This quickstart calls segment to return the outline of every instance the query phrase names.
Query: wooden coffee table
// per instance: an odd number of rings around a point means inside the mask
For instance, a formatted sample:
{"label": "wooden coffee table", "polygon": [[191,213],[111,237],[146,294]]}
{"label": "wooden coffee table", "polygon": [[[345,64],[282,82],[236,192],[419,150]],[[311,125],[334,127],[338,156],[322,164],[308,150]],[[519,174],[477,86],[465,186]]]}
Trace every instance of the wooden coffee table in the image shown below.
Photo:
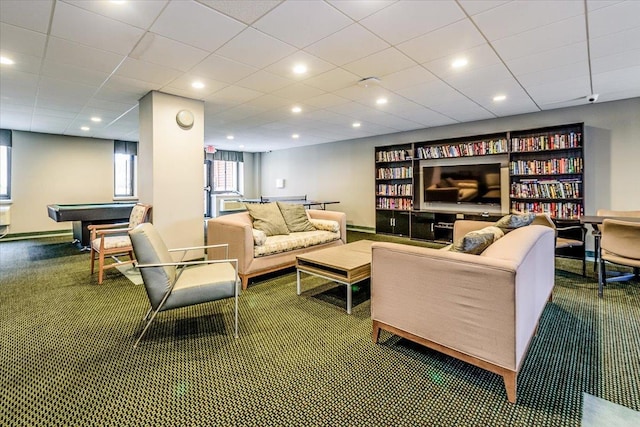
{"label": "wooden coffee table", "polygon": [[347,301],[346,305],[347,313],[351,315],[352,297],[352,285],[369,278],[371,270],[371,245],[374,241],[366,240],[362,240],[347,244],[323,249],[296,256],[297,281],[297,294],[301,295],[301,276],[302,272],[346,285],[347,291]]}

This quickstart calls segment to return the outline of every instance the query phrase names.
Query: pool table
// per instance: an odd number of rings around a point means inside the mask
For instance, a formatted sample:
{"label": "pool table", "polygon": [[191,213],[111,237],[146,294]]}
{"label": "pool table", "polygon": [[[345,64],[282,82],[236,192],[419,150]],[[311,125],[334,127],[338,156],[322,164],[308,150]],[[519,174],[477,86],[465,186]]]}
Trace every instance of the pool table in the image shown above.
{"label": "pool table", "polygon": [[89,246],[90,242],[90,233],[86,226],[93,224],[98,224],[128,222],[131,211],[135,203],[127,202],[114,202],[110,203],[69,204],[55,204],[47,205],[48,212],[48,216],[56,222],[73,221],[73,228],[74,242],[78,242],[84,248]]}

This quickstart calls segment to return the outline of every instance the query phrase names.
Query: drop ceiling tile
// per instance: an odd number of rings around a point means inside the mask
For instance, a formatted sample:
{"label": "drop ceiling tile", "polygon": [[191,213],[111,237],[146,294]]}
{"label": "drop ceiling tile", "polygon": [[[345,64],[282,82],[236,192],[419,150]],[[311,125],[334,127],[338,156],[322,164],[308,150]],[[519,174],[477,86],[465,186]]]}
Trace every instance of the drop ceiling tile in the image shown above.
{"label": "drop ceiling tile", "polygon": [[[325,61],[302,50],[299,50],[294,53],[271,65],[265,68],[265,70],[283,77],[299,81],[324,73],[335,68],[335,66]],[[303,74],[296,74],[292,71],[295,66],[301,64],[307,66],[307,72]]]}
{"label": "drop ceiling tile", "polygon": [[306,100],[306,99],[315,97],[325,93],[325,92],[319,89],[300,83],[296,83],[282,89],[272,92],[273,95],[288,99],[295,102],[300,102]]}
{"label": "drop ceiling tile", "polygon": [[340,66],[349,62],[362,58],[389,47],[388,43],[361,27],[360,25],[354,24],[315,43],[305,50],[333,64]]}
{"label": "drop ceiling tile", "polygon": [[253,23],[258,19],[266,14],[282,2],[279,0],[272,1],[268,0],[262,0],[258,1],[252,0],[199,0],[204,4],[238,20],[249,25]]}
{"label": "drop ceiling tile", "polygon": [[92,85],[87,85],[67,80],[55,79],[48,77],[41,77],[38,88],[38,97],[51,98],[56,98],[56,97],[80,100],[84,105],[95,92],[95,87]]}
{"label": "drop ceiling tile", "polygon": [[423,126],[422,124],[415,122],[390,114],[383,112],[379,112],[376,114],[369,115],[364,117],[364,120],[368,120],[379,125],[394,129],[397,131],[404,131],[422,128]]}
{"label": "drop ceiling tile", "polygon": [[85,46],[67,40],[51,37],[50,36],[45,58],[60,63],[102,72],[112,73],[125,57],[117,54]]}
{"label": "drop ceiling tile", "polygon": [[269,94],[267,94],[251,100],[246,103],[247,106],[258,108],[264,110],[274,110],[284,106],[291,105],[291,100]]}
{"label": "drop ceiling tile", "polygon": [[[196,99],[201,99],[205,98],[211,94],[228,86],[229,84],[204,77],[200,74],[190,73],[184,73],[162,88],[178,89],[189,95],[181,95]],[[193,88],[192,83],[196,81],[200,82],[204,84],[204,88]]]}
{"label": "drop ceiling tile", "polygon": [[579,16],[584,22],[584,6],[582,2],[571,0],[538,0],[536,1],[523,1],[509,2],[473,16],[473,20],[488,40],[492,41],[508,37],[531,30],[538,30],[552,23],[562,21]]}
{"label": "drop ceiling tile", "polygon": [[[589,77],[589,65],[588,61],[584,60],[579,62],[568,64],[542,70],[533,70],[532,72],[518,75],[517,78],[525,87],[532,86],[536,86],[542,84],[547,81],[560,80],[566,80],[579,77]],[[553,63],[547,65],[552,67]]]}
{"label": "drop ceiling tile", "polygon": [[64,64],[49,60],[45,60],[42,67],[42,75],[45,76],[56,79],[67,80],[82,84],[90,85],[97,87],[101,85],[109,77],[108,73],[92,70],[71,65]]}
{"label": "drop ceiling tile", "polygon": [[227,86],[227,87],[210,95],[206,100],[210,100],[214,102],[221,102],[225,103],[238,104],[250,101],[263,95],[264,93],[253,90],[236,86]]}
{"label": "drop ceiling tile", "polygon": [[561,103],[574,100],[579,98],[582,99],[591,93],[590,85],[588,76],[565,80],[561,80],[549,82],[540,85],[527,87],[527,91],[536,103],[543,109],[556,106],[553,104]]}
{"label": "drop ceiling tile", "polygon": [[395,48],[388,48],[356,61],[343,65],[343,68],[362,78],[373,76],[377,77],[389,74],[418,65],[414,61]]}
{"label": "drop ceiling tile", "polygon": [[148,29],[164,8],[168,0],[138,1],[125,1],[118,3],[110,1],[65,0],[65,2],[103,16],[144,29]]}
{"label": "drop ceiling tile", "polygon": [[618,32],[597,38],[592,38],[590,41],[590,53],[592,59],[605,57],[611,55],[615,55],[629,52],[629,55],[634,55],[634,51],[640,50],[640,26],[629,30],[627,30]]}
{"label": "drop ceiling tile", "polygon": [[372,114],[371,107],[362,104],[354,101],[342,104],[332,108],[333,112],[357,119],[362,119],[362,117]]}
{"label": "drop ceiling tile", "polygon": [[336,68],[332,70],[320,75],[304,80],[304,84],[311,86],[324,91],[331,92],[348,87],[356,85],[360,78],[360,77],[345,70],[340,68]]}
{"label": "drop ceiling tile", "polygon": [[29,130],[33,132],[64,134],[71,120],[62,118],[44,115],[40,114],[41,115],[34,115],[32,118],[31,125]]}
{"label": "drop ceiling tile", "polygon": [[23,105],[18,103],[14,103],[7,101],[6,102],[4,98],[0,103],[0,118],[5,114],[12,113],[31,115],[34,110],[34,105]]}
{"label": "drop ceiling tile", "polygon": [[422,126],[431,127],[447,125],[457,123],[455,120],[442,114],[422,106],[418,106],[410,110],[406,110],[402,112],[402,117],[407,120],[421,124]]}
{"label": "drop ceiling tile", "polygon": [[150,32],[148,32],[129,56],[132,58],[141,60],[170,68],[176,68],[181,71],[187,71],[189,70],[208,56],[208,52]]}
{"label": "drop ceiling tile", "polygon": [[422,66],[415,66],[410,68],[383,76],[381,76],[381,86],[385,88],[393,91],[417,85],[422,83],[426,83],[437,79],[433,74]]}
{"label": "drop ceiling tile", "polygon": [[217,55],[259,68],[262,68],[274,63],[291,54],[296,50],[293,46],[289,45],[256,30],[252,28],[248,28],[215,52]]}
{"label": "drop ceiling tile", "polygon": [[235,83],[237,85],[251,89],[269,93],[270,92],[278,90],[295,83],[294,81],[265,71],[259,71]]}
{"label": "drop ceiling tile", "polygon": [[170,2],[152,26],[151,31],[166,37],[209,52],[213,52],[245,29],[245,25],[214,10],[204,5],[194,1],[180,1],[176,2]]}
{"label": "drop ceiling tile", "polygon": [[285,1],[254,23],[253,27],[289,44],[301,48],[305,47],[350,25],[353,21],[326,3],[312,0]]}
{"label": "drop ceiling tile", "polygon": [[507,61],[512,59],[519,58],[558,48],[564,46],[586,41],[586,32],[584,24],[584,16],[578,16],[564,21],[558,22],[514,35],[509,37],[494,41],[493,45],[500,57]]}
{"label": "drop ceiling tile", "polygon": [[589,31],[590,37],[595,38],[622,31],[631,29],[640,26],[638,19],[640,15],[640,1],[632,0],[614,4],[610,6],[595,10],[589,13]]}
{"label": "drop ceiling tile", "polygon": [[451,74],[443,78],[444,81],[453,87],[463,92],[468,88],[483,87],[489,86],[493,83],[508,80],[512,81],[514,79],[507,69],[501,62],[487,67],[477,68],[466,72]]}
{"label": "drop ceiling tile", "polygon": [[325,93],[325,94],[315,97],[310,98],[305,100],[305,103],[312,106],[316,108],[329,108],[349,102],[349,100],[338,96],[331,93]]}
{"label": "drop ceiling tile", "polygon": [[477,14],[494,8],[509,2],[511,0],[459,0],[459,3],[469,16],[473,16]]}
{"label": "drop ceiling tile", "polygon": [[135,103],[150,91],[159,89],[159,85],[152,83],[120,76],[111,76],[95,95],[98,98],[111,101],[125,103]]}
{"label": "drop ceiling tile", "polygon": [[124,62],[120,65],[116,71],[116,75],[139,80],[145,80],[163,86],[167,84],[178,77],[181,73],[180,71],[155,64],[127,57]]}
{"label": "drop ceiling tile", "polygon": [[457,101],[466,99],[464,96],[441,80],[434,80],[429,82],[401,89],[397,91],[397,93],[417,103],[427,107],[450,101]]}
{"label": "drop ceiling tile", "polygon": [[111,111],[112,112],[117,113],[118,116],[124,113],[130,109],[138,106],[137,100],[132,103],[123,103],[106,100],[95,97],[94,96],[87,104],[85,108],[91,109],[92,108],[99,110]]}
{"label": "drop ceiling tile", "polygon": [[4,51],[8,51],[40,57],[44,56],[46,41],[46,35],[41,33],[22,28],[4,23],[0,23],[0,50]]}
{"label": "drop ceiling tile", "polygon": [[[37,108],[40,108],[52,110],[65,110],[68,112],[79,113],[84,108],[84,103],[75,99],[55,97],[55,98],[38,97],[37,104],[36,103]],[[34,123],[38,122],[34,118]]]}
{"label": "drop ceiling tile", "polygon": [[214,54],[213,53],[193,68],[192,72],[200,75],[207,76],[215,80],[230,83],[234,83],[258,71],[258,69]]}
{"label": "drop ceiling tile", "polygon": [[[446,56],[432,61],[427,62],[421,65],[437,76],[441,78],[445,78],[473,72],[474,70],[503,63],[500,59],[489,45],[485,43],[464,51],[456,51],[455,54]],[[452,65],[455,59],[464,58],[469,62],[466,66],[459,68],[454,68]]]}
{"label": "drop ceiling tile", "polygon": [[[509,105],[514,100],[522,98],[528,98],[527,94],[519,83],[511,77],[501,80],[495,80],[485,83],[458,89],[467,97],[473,101],[483,106],[494,105]],[[493,101],[493,97],[503,95],[507,97],[506,101],[499,102]]]}
{"label": "drop ceiling tile", "polygon": [[63,2],[57,2],[51,26],[51,35],[99,49],[125,55],[129,53],[140,39],[144,33],[142,29],[96,14]]}
{"label": "drop ceiling tile", "polygon": [[507,60],[506,63],[509,69],[517,76],[529,74],[552,69],[576,63],[583,63],[588,60],[587,43],[584,41],[522,57]]}
{"label": "drop ceiling tile", "polygon": [[593,75],[593,84],[594,92],[601,94],[609,92],[617,93],[618,92],[623,93],[626,89],[631,97],[640,93],[640,66],[635,66],[624,69],[615,70],[599,73]]}
{"label": "drop ceiling tile", "polygon": [[531,113],[540,111],[537,105],[527,96],[521,97],[510,97],[504,102],[497,103],[495,102],[490,102],[481,103],[482,106],[498,117],[510,116],[520,114]]}
{"label": "drop ceiling tile", "polygon": [[328,0],[328,3],[335,7],[355,21],[359,21],[368,16],[384,8],[393,4],[396,0],[375,0],[371,1],[351,0]]}
{"label": "drop ceiling tile", "polygon": [[418,63],[425,63],[443,57],[449,57],[459,52],[463,52],[480,45],[485,44],[485,40],[469,20],[462,20],[424,35],[408,41],[397,46],[400,50]]}
{"label": "drop ceiling tile", "polygon": [[13,25],[46,34],[48,30],[50,17],[54,0],[2,0],[0,3],[0,16],[2,21]]}
{"label": "drop ceiling tile", "polygon": [[37,91],[39,78],[37,74],[29,73],[18,70],[4,69],[4,67],[1,74],[0,72],[0,86],[2,98],[3,101],[15,98],[30,97],[35,98]]}
{"label": "drop ceiling tile", "polygon": [[464,122],[489,119],[491,118],[495,118],[495,115],[488,111],[471,100],[464,99],[457,100],[436,105],[430,108],[450,118],[459,122]]}
{"label": "drop ceiling tile", "polygon": [[1,49],[0,54],[16,62],[13,65],[9,66],[2,65],[2,72],[8,72],[10,69],[23,72],[30,73],[36,75],[40,72],[42,60],[42,58]]}
{"label": "drop ceiling tile", "polygon": [[382,86],[377,86],[373,85],[366,87],[355,84],[333,92],[334,94],[347,99],[355,101],[360,101],[374,106],[376,101],[379,97],[388,97],[391,92]]}
{"label": "drop ceiling tile", "polygon": [[399,1],[362,20],[361,24],[392,45],[398,44],[465,18],[464,14],[458,5],[454,2],[408,1]]}
{"label": "drop ceiling tile", "polygon": [[592,59],[592,73],[595,75],[623,69],[632,69],[640,65],[640,49],[635,51],[631,51],[599,58]]}

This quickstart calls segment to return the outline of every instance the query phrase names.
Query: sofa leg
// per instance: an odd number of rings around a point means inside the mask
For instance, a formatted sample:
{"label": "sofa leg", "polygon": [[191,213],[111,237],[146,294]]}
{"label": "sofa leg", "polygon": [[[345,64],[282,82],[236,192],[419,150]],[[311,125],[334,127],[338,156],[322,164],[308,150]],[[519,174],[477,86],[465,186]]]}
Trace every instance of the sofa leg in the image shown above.
{"label": "sofa leg", "polygon": [[248,283],[249,277],[245,275],[240,275],[242,284],[242,290],[246,290],[248,286]]}
{"label": "sofa leg", "polygon": [[517,372],[509,372],[505,374],[504,373],[503,378],[506,390],[508,401],[511,403],[516,403],[516,394],[517,386],[516,382]]}
{"label": "sofa leg", "polygon": [[373,322],[372,335],[372,339],[374,344],[378,343],[380,333],[380,329],[381,329],[378,322],[374,320]]}
{"label": "sofa leg", "polygon": [[546,301],[550,303],[553,302],[553,293],[551,292],[548,298],[548,301]]}

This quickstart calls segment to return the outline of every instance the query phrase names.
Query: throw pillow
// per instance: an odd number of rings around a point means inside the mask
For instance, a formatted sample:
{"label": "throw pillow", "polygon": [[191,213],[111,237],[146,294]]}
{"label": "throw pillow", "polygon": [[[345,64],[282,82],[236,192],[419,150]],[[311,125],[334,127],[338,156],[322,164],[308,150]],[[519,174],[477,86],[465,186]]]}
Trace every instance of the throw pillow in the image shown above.
{"label": "throw pillow", "polygon": [[262,230],[252,229],[252,232],[255,246],[262,246],[265,244],[267,237],[265,233]]}
{"label": "throw pillow", "polygon": [[527,213],[523,214],[510,214],[503,217],[495,223],[495,226],[501,228],[505,233],[521,227],[529,225],[533,222],[536,217],[536,213]]}
{"label": "throw pillow", "polygon": [[246,203],[245,205],[253,222],[253,228],[264,232],[268,236],[289,234],[288,229],[280,210],[277,205],[278,204],[271,202],[273,203]]}
{"label": "throw pillow", "polygon": [[340,232],[340,224],[336,221],[331,220],[315,219],[311,219],[310,221],[315,228],[315,229],[333,232]]}
{"label": "throw pillow", "polygon": [[477,255],[481,253],[495,241],[504,236],[504,232],[499,228],[495,226],[489,226],[479,230],[475,230],[468,233],[461,239],[453,244],[449,250],[456,252],[459,252]]}
{"label": "throw pillow", "polygon": [[296,232],[315,231],[316,229],[309,220],[306,210],[302,204],[293,204],[289,203],[277,202],[279,208],[283,217],[289,232]]}

